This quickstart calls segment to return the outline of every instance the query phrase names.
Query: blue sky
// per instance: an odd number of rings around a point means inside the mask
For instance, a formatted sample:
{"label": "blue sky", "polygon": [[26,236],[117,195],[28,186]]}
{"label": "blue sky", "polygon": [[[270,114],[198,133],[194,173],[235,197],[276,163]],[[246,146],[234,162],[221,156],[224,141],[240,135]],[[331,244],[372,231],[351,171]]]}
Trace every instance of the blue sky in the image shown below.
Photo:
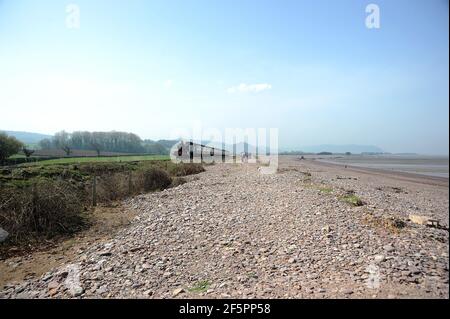
{"label": "blue sky", "polygon": [[[372,144],[391,152],[415,152],[431,154],[449,154],[449,86],[448,0],[414,1],[351,1],[300,1],[230,0],[140,1],[82,0],[64,1],[0,0],[0,129],[53,133],[60,130],[119,130],[135,132],[143,138],[155,139],[169,137],[175,127],[188,128],[199,124],[220,129],[236,127],[279,127],[279,144],[281,149],[297,149],[304,145],[325,144]],[[365,8],[371,2],[380,7],[380,29],[367,29]],[[75,3],[80,9],[80,29],[66,27],[66,5]]]}

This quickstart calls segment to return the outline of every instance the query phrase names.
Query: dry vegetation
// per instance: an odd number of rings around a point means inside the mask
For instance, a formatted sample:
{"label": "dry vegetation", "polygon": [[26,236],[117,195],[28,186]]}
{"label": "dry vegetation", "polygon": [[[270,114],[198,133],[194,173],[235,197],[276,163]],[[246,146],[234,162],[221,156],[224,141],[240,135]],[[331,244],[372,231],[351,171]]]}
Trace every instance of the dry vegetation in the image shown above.
{"label": "dry vegetation", "polygon": [[200,173],[205,170],[201,164],[177,164],[167,161],[155,161],[153,162],[117,163],[90,163],[74,165],[60,165],[6,169],[0,170],[0,226],[9,232],[8,244],[24,243],[60,235],[69,235],[89,225],[88,214],[92,201],[93,177],[96,176],[96,199],[98,203],[107,203],[145,192],[161,190],[184,183],[182,176]]}
{"label": "dry vegetation", "polygon": [[10,233],[10,241],[17,241],[24,238],[38,235],[48,237],[63,233],[68,234],[72,233],[80,229],[83,224],[83,204],[81,191],[71,184],[61,180],[50,181],[42,179],[37,181],[32,187],[10,188],[2,189],[0,197],[1,204],[0,209],[0,225]]}
{"label": "dry vegetation", "polygon": [[377,216],[369,212],[363,216],[363,222],[368,225],[374,227],[378,229],[382,229],[394,234],[399,233],[402,229],[406,227],[406,223],[402,220],[393,216]]}

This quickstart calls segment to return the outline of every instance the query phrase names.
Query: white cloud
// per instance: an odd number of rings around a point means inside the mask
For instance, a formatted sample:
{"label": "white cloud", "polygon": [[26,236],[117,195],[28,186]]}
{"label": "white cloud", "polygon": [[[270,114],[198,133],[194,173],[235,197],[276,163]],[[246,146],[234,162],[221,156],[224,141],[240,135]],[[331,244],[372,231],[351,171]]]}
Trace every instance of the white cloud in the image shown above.
{"label": "white cloud", "polygon": [[229,93],[235,93],[237,92],[241,93],[245,93],[249,92],[256,93],[266,90],[270,90],[272,87],[272,85],[267,83],[251,84],[241,83],[240,85],[228,88],[227,91]]}

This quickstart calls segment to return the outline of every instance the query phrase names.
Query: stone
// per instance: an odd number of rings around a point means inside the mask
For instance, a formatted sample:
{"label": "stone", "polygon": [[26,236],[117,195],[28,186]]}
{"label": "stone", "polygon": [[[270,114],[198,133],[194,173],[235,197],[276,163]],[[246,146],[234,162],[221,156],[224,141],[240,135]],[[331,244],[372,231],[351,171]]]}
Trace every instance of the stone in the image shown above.
{"label": "stone", "polygon": [[58,288],[52,288],[54,289],[49,289],[48,293],[50,297],[51,297],[55,296],[58,292]]}
{"label": "stone", "polygon": [[80,296],[84,293],[84,289],[83,288],[79,286],[74,286],[76,287],[73,287],[69,290],[68,290],[72,297],[76,297]]}
{"label": "stone", "polygon": [[383,255],[377,255],[374,257],[374,261],[377,263],[380,263],[386,260],[386,257]]}
{"label": "stone", "polygon": [[56,281],[52,281],[47,285],[49,286],[47,286],[49,290],[56,289],[61,285]]}
{"label": "stone", "polygon": [[328,225],[327,225],[323,227],[322,230],[323,232],[327,232],[327,233],[331,231],[331,227]]}
{"label": "stone", "polygon": [[102,294],[106,293],[108,291],[107,287],[103,285],[104,286],[99,287],[96,291],[97,293],[101,295]]}
{"label": "stone", "polygon": [[414,223],[416,224],[429,226],[433,226],[438,227],[439,225],[439,221],[430,217],[426,216],[416,215],[411,215],[413,214],[409,215],[409,220]]}
{"label": "stone", "polygon": [[144,293],[145,296],[152,296],[153,295],[153,291],[151,290],[146,290]]}
{"label": "stone", "polygon": [[175,297],[184,292],[184,289],[182,288],[178,288],[174,290],[173,289],[172,296]]}
{"label": "stone", "polygon": [[79,265],[75,264],[71,264],[66,267],[67,275],[66,280],[65,278],[64,284],[67,289],[68,293],[73,297],[77,297],[83,294],[84,290],[81,286],[80,279],[80,270]]}
{"label": "stone", "polygon": [[395,250],[395,249],[392,245],[388,244],[389,245],[384,245],[383,248],[386,252],[391,252]]}
{"label": "stone", "polygon": [[426,216],[414,215],[409,215],[409,220],[413,222],[414,223],[421,225],[426,225],[428,223],[429,219],[430,218]]}
{"label": "stone", "polygon": [[353,294],[353,290],[352,289],[344,288],[346,289],[342,289],[341,292],[346,295],[348,295]]}
{"label": "stone", "polygon": [[43,281],[47,281],[51,279],[53,277],[53,273],[49,272],[48,272],[44,274],[43,274],[41,278]]}
{"label": "stone", "polygon": [[101,251],[97,254],[99,254],[99,256],[110,256],[113,254],[108,250],[103,250],[105,251]]}

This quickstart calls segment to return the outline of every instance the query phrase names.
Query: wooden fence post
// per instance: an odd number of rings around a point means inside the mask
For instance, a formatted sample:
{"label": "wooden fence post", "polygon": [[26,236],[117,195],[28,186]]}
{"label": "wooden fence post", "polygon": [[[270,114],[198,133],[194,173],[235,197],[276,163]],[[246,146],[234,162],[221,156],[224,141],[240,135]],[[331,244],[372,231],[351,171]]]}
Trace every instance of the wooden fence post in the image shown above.
{"label": "wooden fence post", "polygon": [[95,207],[97,204],[96,187],[96,175],[93,176],[92,187],[92,205]]}
{"label": "wooden fence post", "polygon": [[128,194],[131,195],[132,191],[132,173],[133,172],[129,171],[128,178]]}
{"label": "wooden fence post", "polygon": [[38,197],[36,183],[33,183],[32,186],[31,190],[32,192],[32,215],[34,223],[35,231],[39,231],[39,217],[37,213],[37,201]]}

